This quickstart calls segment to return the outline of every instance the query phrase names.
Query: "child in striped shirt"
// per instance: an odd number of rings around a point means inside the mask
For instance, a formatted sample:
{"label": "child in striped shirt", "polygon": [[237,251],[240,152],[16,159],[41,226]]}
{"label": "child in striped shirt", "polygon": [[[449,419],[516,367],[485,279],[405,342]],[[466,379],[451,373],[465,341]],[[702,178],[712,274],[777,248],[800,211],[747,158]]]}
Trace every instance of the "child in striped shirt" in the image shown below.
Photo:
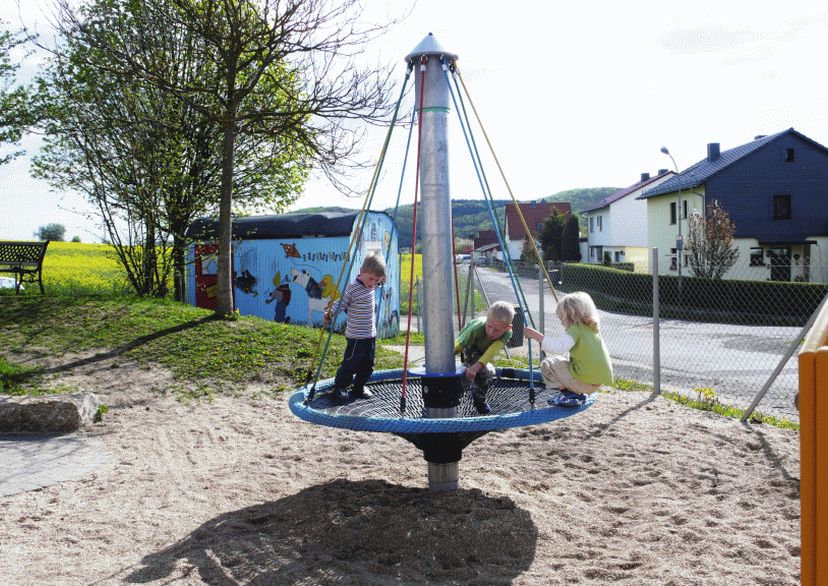
{"label": "child in striped shirt", "polygon": [[[376,334],[374,289],[385,281],[386,267],[384,259],[379,255],[369,255],[364,260],[358,276],[346,286],[343,296],[325,313],[324,320],[328,323],[339,306],[347,314],[345,335],[347,343],[342,363],[336,374],[333,395],[335,401],[343,402],[351,398],[369,398],[373,395],[364,386],[373,371],[374,363]],[[353,382],[353,387],[349,394],[348,388]]]}

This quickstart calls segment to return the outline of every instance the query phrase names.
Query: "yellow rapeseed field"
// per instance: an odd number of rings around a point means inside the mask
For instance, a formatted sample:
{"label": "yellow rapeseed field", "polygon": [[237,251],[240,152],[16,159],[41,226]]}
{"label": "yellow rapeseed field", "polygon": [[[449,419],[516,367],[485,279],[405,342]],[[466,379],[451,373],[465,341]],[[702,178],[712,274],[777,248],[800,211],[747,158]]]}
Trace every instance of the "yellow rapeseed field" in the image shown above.
{"label": "yellow rapeseed field", "polygon": [[[47,294],[74,294],[78,293],[95,294],[116,294],[127,293],[128,289],[124,272],[117,259],[113,247],[106,244],[59,242],[50,242],[44,259],[43,272],[44,287]],[[38,293],[37,286],[29,285],[29,289]]]}

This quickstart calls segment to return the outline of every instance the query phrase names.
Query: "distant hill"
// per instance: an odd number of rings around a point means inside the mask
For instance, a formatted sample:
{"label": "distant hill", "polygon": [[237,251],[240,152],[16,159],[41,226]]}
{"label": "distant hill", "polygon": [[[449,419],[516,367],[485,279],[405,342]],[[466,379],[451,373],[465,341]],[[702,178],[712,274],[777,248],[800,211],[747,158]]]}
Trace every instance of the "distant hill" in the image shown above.
{"label": "distant hill", "polygon": [[[481,200],[452,200],[455,236],[459,238],[472,238],[477,235],[480,230],[493,229],[493,224],[485,202]],[[548,201],[561,201],[570,202],[574,213],[578,214],[619,189],[614,187],[597,187],[595,188],[578,188],[563,191],[541,199]],[[398,207],[396,224],[399,232],[399,243],[401,247],[410,247],[412,232],[413,205],[409,204]],[[302,213],[315,213],[323,211],[352,211],[347,208],[337,207],[314,207],[297,210]],[[498,220],[502,226],[503,221],[505,205],[512,200],[495,200],[495,208]],[[382,210],[393,217],[394,208]],[[418,233],[418,241],[422,240]]]}
{"label": "distant hill", "polygon": [[546,201],[566,201],[570,202],[574,213],[580,214],[583,210],[588,209],[601,200],[622,188],[614,187],[595,187],[593,188],[578,188],[562,191],[550,196],[543,198]]}

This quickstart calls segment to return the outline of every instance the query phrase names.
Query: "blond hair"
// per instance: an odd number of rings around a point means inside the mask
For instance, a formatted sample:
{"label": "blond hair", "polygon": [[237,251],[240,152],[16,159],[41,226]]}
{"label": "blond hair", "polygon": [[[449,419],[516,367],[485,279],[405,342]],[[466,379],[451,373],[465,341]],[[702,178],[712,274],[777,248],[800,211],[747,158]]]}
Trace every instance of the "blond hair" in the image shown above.
{"label": "blond hair", "polygon": [[497,301],[490,306],[487,312],[487,317],[507,325],[511,326],[515,315],[515,309],[513,305],[505,301]]}
{"label": "blond hair", "polygon": [[365,272],[369,272],[378,277],[383,277],[386,273],[386,265],[384,259],[378,254],[371,254],[365,258],[360,269]]}
{"label": "blond hair", "polygon": [[586,292],[576,292],[562,296],[556,308],[556,313],[559,318],[565,327],[572,325],[584,325],[592,329],[593,331],[598,332],[600,327],[598,311],[592,298]]}

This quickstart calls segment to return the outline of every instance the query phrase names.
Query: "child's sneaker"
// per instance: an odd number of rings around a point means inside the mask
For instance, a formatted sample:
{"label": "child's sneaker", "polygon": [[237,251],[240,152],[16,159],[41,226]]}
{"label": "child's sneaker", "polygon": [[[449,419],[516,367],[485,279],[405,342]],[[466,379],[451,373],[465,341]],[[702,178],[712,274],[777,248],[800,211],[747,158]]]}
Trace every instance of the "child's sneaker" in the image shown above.
{"label": "child's sneaker", "polygon": [[573,407],[583,406],[586,400],[586,396],[582,394],[576,393],[566,390],[561,390],[558,394],[554,394],[547,399],[547,404],[554,406]]}
{"label": "child's sneaker", "polygon": [[342,403],[350,399],[350,395],[348,389],[347,388],[343,389],[334,389],[332,393],[332,398],[334,402],[338,403]]}
{"label": "child's sneaker", "polygon": [[486,415],[490,413],[491,409],[490,405],[486,401],[486,393],[478,390],[473,392],[472,397],[474,406],[478,413],[482,415]]}
{"label": "child's sneaker", "polygon": [[356,399],[369,399],[373,397],[373,393],[367,389],[363,388],[359,390],[353,389],[350,393],[350,397]]}

